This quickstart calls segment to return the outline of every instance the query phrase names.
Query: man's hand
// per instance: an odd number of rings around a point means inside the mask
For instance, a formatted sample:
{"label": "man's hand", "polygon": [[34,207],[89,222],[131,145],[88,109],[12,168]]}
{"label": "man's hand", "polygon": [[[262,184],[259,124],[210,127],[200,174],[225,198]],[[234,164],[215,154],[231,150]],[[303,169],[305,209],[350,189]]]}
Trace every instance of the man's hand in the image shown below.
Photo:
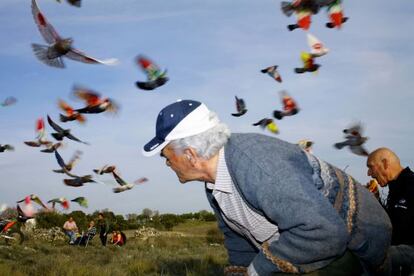
{"label": "man's hand", "polygon": [[224,275],[227,276],[246,276],[248,275],[247,271],[247,267],[239,266],[228,266],[224,268]]}

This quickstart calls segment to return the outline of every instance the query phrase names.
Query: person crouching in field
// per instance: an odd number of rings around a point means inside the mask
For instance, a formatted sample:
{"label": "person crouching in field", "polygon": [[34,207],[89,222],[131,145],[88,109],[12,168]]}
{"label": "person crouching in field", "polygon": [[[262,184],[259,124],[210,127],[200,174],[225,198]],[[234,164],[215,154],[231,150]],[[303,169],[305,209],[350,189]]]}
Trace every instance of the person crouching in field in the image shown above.
{"label": "person crouching in field", "polygon": [[123,235],[122,235],[121,231],[113,231],[112,236],[111,242],[113,245],[122,246],[125,244],[125,240]]}
{"label": "person crouching in field", "polygon": [[386,274],[389,260],[385,256],[391,240],[391,225],[388,216],[370,192],[344,172],[304,151],[298,146],[273,137],[249,133],[243,134],[235,133],[231,134],[229,128],[218,120],[218,116],[200,102],[191,100],[182,100],[169,105],[162,109],[158,115],[156,123],[156,136],[143,147],[143,154],[149,156],[159,153],[166,160],[166,165],[174,171],[182,184],[193,180],[205,182],[205,190],[207,198],[217,217],[219,226],[225,237],[224,244],[228,252],[230,266],[225,269],[225,275],[269,275],[273,273],[307,273],[320,270],[332,275],[345,272],[349,275],[357,275],[361,273],[360,262],[366,274],[373,275]]}

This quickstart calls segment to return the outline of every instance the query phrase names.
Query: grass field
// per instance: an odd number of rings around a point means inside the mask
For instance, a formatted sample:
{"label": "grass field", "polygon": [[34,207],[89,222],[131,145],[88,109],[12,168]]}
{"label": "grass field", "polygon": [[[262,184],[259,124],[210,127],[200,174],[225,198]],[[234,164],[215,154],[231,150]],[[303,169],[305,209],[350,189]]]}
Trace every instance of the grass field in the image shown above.
{"label": "grass field", "polygon": [[97,235],[87,248],[68,245],[62,242],[50,243],[32,240],[25,241],[21,246],[0,246],[0,275],[40,275],[44,276],[53,275],[98,275],[102,276],[107,275],[223,275],[223,268],[227,261],[226,253],[222,244],[210,244],[206,238],[208,230],[217,228],[216,223],[202,222],[187,222],[174,228],[172,232],[161,232],[161,236],[144,241],[132,238],[133,231],[127,231],[128,241],[124,247],[107,246],[103,248]]}

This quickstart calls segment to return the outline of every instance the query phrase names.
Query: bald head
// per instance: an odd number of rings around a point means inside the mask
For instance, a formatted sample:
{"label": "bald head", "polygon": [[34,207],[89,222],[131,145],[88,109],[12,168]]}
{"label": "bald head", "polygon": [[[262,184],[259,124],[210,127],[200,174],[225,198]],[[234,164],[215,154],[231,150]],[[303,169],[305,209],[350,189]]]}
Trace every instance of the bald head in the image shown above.
{"label": "bald head", "polygon": [[398,157],[394,152],[387,148],[379,148],[369,154],[367,161],[368,175],[377,180],[381,187],[385,186],[391,181],[397,178],[403,169],[400,163],[400,159]]}

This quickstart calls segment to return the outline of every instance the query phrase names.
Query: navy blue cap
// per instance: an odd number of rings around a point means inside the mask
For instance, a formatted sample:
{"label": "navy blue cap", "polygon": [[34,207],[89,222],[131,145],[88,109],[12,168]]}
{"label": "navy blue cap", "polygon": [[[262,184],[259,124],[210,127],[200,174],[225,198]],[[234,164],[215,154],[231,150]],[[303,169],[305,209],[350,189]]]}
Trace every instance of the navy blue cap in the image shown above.
{"label": "navy blue cap", "polygon": [[[158,115],[156,123],[156,136],[149,142],[144,146],[143,150],[143,154],[147,156],[153,155],[161,150],[172,139],[168,139],[176,128],[179,123],[191,113],[202,105],[205,106],[200,102],[192,100],[180,100],[176,102],[169,105],[162,109]],[[185,137],[186,135],[182,133],[183,131],[177,135],[173,135],[174,139],[181,138]],[[180,130],[176,130],[176,132],[180,132]],[[189,134],[188,136],[194,134]]]}

